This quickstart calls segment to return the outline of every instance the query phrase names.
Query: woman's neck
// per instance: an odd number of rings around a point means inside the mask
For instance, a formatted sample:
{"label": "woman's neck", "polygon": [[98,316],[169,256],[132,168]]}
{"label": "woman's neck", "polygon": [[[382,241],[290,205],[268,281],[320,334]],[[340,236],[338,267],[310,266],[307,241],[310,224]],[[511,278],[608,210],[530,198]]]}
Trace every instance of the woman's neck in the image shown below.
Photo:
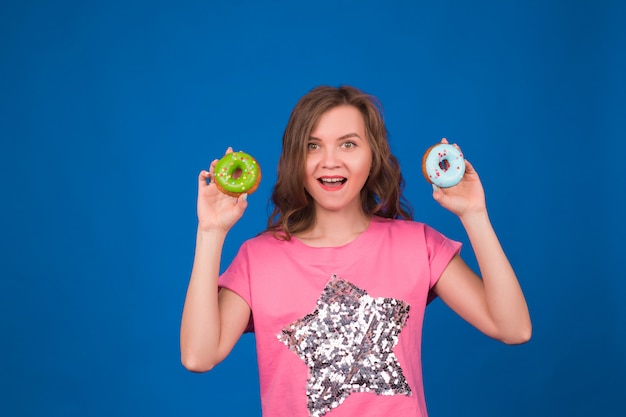
{"label": "woman's neck", "polygon": [[341,246],[351,242],[364,232],[368,227],[370,223],[371,217],[362,212],[352,216],[346,216],[345,213],[324,211],[316,213],[316,220],[311,228],[295,235],[294,236],[309,246],[320,247],[332,247]]}

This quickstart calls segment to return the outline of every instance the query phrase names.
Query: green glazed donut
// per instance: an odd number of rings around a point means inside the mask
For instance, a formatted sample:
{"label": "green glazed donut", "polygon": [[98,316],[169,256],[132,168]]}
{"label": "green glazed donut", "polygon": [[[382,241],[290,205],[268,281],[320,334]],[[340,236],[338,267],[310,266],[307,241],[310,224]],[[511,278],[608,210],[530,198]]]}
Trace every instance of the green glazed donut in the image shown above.
{"label": "green glazed donut", "polygon": [[215,167],[214,174],[215,184],[220,191],[231,196],[236,197],[244,193],[250,194],[256,191],[261,180],[261,173],[259,164],[253,157],[246,153],[240,151],[238,152],[232,152],[227,154],[218,161]]}

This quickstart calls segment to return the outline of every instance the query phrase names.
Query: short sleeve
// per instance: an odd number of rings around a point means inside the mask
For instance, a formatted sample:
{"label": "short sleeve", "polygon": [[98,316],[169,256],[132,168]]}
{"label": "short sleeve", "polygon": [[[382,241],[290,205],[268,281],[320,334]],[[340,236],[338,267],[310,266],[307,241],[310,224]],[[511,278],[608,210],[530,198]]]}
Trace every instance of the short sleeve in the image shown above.
{"label": "short sleeve", "polygon": [[[250,265],[248,253],[248,247],[247,243],[244,243],[231,263],[224,273],[219,277],[218,284],[219,288],[226,288],[236,293],[252,308],[252,304],[250,286]],[[254,332],[252,316],[245,332]]]}
{"label": "short sleeve", "polygon": [[[454,256],[459,253],[462,245],[461,243],[450,239],[429,226],[425,226],[425,237],[430,269],[430,289],[433,288]],[[431,291],[428,297],[428,302],[430,302],[437,296]]]}

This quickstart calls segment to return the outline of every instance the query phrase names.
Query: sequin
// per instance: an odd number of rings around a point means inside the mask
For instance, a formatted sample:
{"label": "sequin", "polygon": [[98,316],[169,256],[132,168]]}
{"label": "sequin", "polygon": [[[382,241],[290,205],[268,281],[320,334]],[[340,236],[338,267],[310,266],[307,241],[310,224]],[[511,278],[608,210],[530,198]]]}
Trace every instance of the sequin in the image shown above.
{"label": "sequin", "polygon": [[309,376],[307,382],[307,405],[310,417],[320,417],[342,404],[349,395],[356,392],[372,392],[379,395],[411,395],[411,390],[405,379],[401,366],[392,350],[398,341],[398,335],[407,322],[410,305],[394,298],[373,298],[353,284],[334,275],[323,290],[313,312],[288,325],[277,335],[278,339],[301,358],[309,368]]}

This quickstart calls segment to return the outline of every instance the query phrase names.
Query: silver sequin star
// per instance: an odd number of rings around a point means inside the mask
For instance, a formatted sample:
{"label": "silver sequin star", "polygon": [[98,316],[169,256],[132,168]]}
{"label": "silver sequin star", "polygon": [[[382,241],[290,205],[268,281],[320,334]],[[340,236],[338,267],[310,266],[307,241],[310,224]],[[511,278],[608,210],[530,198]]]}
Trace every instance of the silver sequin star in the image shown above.
{"label": "silver sequin star", "polygon": [[410,306],[403,301],[391,298],[373,298],[360,288],[333,275],[317,302],[317,308],[311,313],[285,327],[276,337],[305,362],[309,369],[307,384],[308,409],[310,417],[319,417],[340,405],[352,392],[373,392],[379,395],[411,395],[411,391],[392,349],[397,343],[399,334],[406,323]]}

